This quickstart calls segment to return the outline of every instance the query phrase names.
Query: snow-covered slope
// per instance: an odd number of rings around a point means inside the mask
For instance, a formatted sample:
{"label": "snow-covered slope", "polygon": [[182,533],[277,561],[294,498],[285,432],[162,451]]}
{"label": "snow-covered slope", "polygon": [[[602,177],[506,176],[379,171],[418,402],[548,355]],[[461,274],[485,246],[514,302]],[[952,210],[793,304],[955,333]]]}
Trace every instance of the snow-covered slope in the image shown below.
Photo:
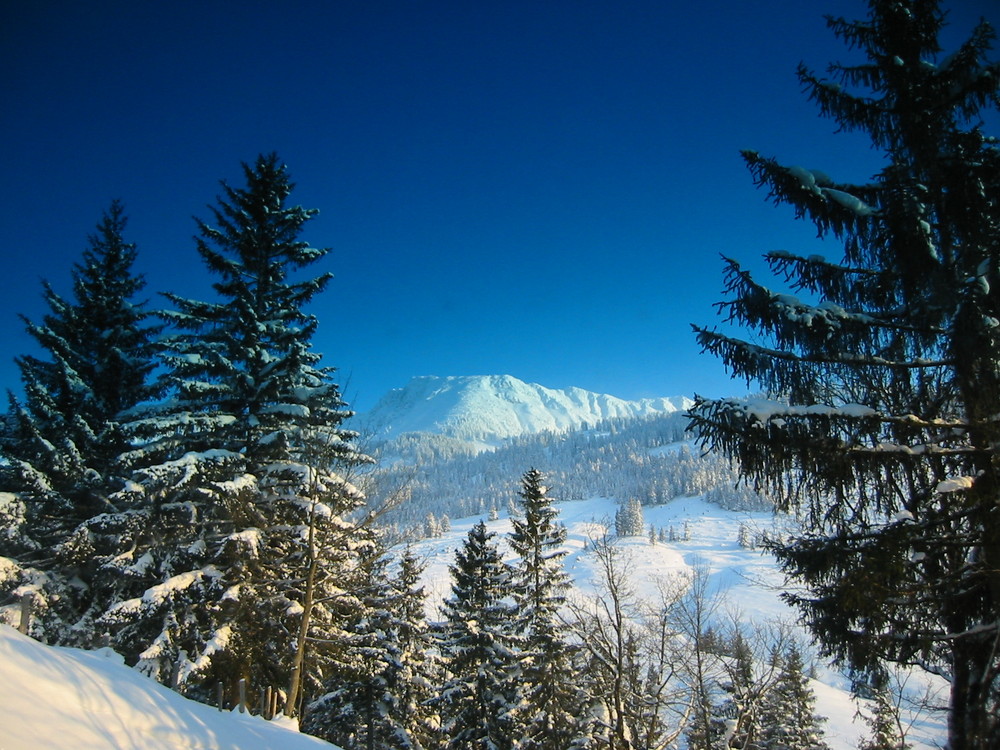
{"label": "snow-covered slope", "polygon": [[686,409],[692,402],[684,397],[648,399],[629,401],[576,388],[558,390],[524,382],[508,375],[487,376],[415,377],[405,387],[392,390],[368,412],[357,417],[364,431],[378,441],[387,440],[402,434],[416,432],[436,433],[461,440],[490,443],[516,436],[548,430],[559,431],[597,423],[607,418],[638,417]]}
{"label": "snow-covered slope", "polygon": [[[643,507],[644,522],[659,529],[673,528],[681,536],[686,527],[687,541],[650,543],[646,537],[627,537],[616,540],[625,558],[634,599],[655,605],[659,595],[659,585],[664,579],[689,574],[695,567],[708,572],[708,592],[724,596],[724,611],[738,612],[742,623],[795,622],[795,614],[780,598],[783,580],[772,558],[761,551],[741,548],[737,541],[740,526],[779,534],[782,522],[769,512],[727,511],[699,497],[681,497],[663,505]],[[598,537],[619,506],[612,500],[604,498],[558,503],[559,521],[567,527],[564,566],[571,578],[577,597],[593,594],[599,574],[589,539]],[[832,750],[854,750],[868,728],[855,716],[858,707],[851,697],[849,679],[836,670],[817,664],[817,679],[810,681],[816,695],[817,713],[827,718],[824,728],[825,739]],[[453,520],[450,530],[441,537],[422,540],[413,546],[413,551],[427,562],[423,582],[428,595],[428,610],[432,620],[440,616],[440,602],[450,594],[451,581],[448,566],[454,563],[454,552],[464,543],[470,529],[480,517]],[[919,713],[908,717],[914,721],[906,738],[914,750],[931,750],[943,745],[946,733],[942,714]],[[508,517],[502,517],[486,524],[506,551],[505,558],[514,559],[504,542],[513,525]],[[915,673],[907,689],[920,696],[926,688],[943,689],[943,685]]]}
{"label": "snow-covered slope", "polygon": [[3,697],[0,701],[0,748],[8,750],[226,750],[337,750],[333,745],[295,731],[280,720],[268,722],[248,714],[218,712],[215,708],[190,701],[123,665],[121,657],[108,649],[93,651],[47,647],[4,625],[0,625],[0,681]]}

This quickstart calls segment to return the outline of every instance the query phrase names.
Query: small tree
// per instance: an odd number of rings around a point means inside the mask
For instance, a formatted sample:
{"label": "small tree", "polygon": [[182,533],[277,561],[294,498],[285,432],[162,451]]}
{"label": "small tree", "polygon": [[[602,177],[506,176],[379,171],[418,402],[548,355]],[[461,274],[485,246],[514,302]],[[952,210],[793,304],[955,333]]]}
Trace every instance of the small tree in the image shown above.
{"label": "small tree", "polygon": [[822,740],[821,719],[814,713],[815,695],[809,686],[800,651],[793,645],[779,656],[781,668],[774,686],[767,693],[761,710],[759,738],[755,746],[762,750],[827,750],[829,746]]}
{"label": "small tree", "polygon": [[578,599],[570,603],[572,631],[581,644],[584,666],[577,674],[589,693],[592,717],[587,735],[588,747],[624,750],[640,747],[661,750],[673,747],[682,733],[690,703],[681,666],[686,661],[674,618],[679,593],[669,586],[663,588],[660,602],[640,602],[631,587],[627,557],[606,533],[589,541],[588,549],[597,563],[596,596]]}
{"label": "small tree", "polygon": [[615,516],[615,533],[619,536],[642,536],[645,532],[645,524],[643,516],[642,507],[638,499],[631,498],[621,505]]}
{"label": "small tree", "polygon": [[885,685],[875,687],[871,700],[871,712],[861,714],[863,720],[869,728],[869,734],[858,744],[858,750],[907,750],[910,746],[900,732],[898,706],[894,704]]}
{"label": "small tree", "polygon": [[374,560],[370,570],[368,585],[361,597],[365,608],[350,626],[343,654],[327,675],[326,686],[328,692],[311,703],[303,723],[303,730],[337,744],[346,750],[421,750],[431,735],[430,716],[431,683],[430,641],[423,612],[424,592],[417,585],[422,568],[408,550],[401,560],[398,575],[389,577],[387,567],[389,562],[384,556]]}

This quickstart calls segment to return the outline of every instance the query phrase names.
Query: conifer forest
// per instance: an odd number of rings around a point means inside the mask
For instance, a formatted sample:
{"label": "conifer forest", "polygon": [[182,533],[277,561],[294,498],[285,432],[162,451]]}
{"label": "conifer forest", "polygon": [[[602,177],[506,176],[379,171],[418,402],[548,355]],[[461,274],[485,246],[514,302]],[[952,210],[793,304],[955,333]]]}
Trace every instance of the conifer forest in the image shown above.
{"label": "conifer forest", "polygon": [[[137,671],[199,702],[245,701],[298,720],[301,729],[346,750],[723,750],[827,750],[809,676],[815,658],[835,664],[872,708],[863,750],[907,749],[891,677],[909,669],[941,679],[947,750],[1000,750],[1000,142],[1000,63],[991,58],[996,33],[985,21],[956,49],[940,48],[947,13],[937,0],[870,0],[865,19],[828,18],[829,31],[865,62],[796,71],[805,95],[839,130],[863,134],[883,160],[881,170],[863,185],[747,150],[749,180],[838,248],[839,258],[774,251],[758,266],[727,257],[718,325],[695,325],[693,343],[757,395],[696,401],[688,412],[645,420],[610,420],[591,429],[511,438],[502,450],[481,452],[417,432],[396,440],[391,463],[355,427],[336,367],[313,348],[318,327],[341,325],[310,313],[311,303],[330,293],[329,251],[307,241],[315,210],[296,205],[291,171],[274,152],[251,159],[195,222],[194,250],[213,282],[210,300],[151,289],[134,267],[141,248],[130,240],[125,203],[111,202],[74,267],[68,295],[44,282],[45,317],[21,320],[37,347],[15,358],[21,379],[0,419],[0,618],[11,625],[27,606],[30,636],[48,645],[114,649]],[[669,544],[689,531],[649,528],[642,511],[683,496],[700,496],[731,509],[777,512],[797,522],[784,533],[739,541],[772,556],[789,583],[783,594],[800,627],[746,623],[727,615],[696,570],[650,608],[636,607],[618,538],[650,536],[650,543]],[[592,598],[570,597],[558,501],[617,497],[615,518],[587,544],[597,575]],[[450,563],[450,589],[433,612],[412,542],[446,532],[451,518],[510,517],[511,531],[502,539],[482,521],[473,525]],[[647,447],[682,444],[653,461]]]}

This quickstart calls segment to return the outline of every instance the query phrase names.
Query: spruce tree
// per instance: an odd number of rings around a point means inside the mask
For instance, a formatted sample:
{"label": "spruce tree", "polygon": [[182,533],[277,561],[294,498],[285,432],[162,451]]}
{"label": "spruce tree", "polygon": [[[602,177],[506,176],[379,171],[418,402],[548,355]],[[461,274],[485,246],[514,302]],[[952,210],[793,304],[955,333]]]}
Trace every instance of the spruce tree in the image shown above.
{"label": "spruce tree", "polygon": [[886,682],[872,686],[869,713],[858,713],[869,728],[869,734],[858,743],[858,750],[907,750],[910,746],[906,741],[900,728],[898,706],[893,701]]}
{"label": "spruce tree", "polygon": [[366,612],[355,620],[343,655],[327,674],[326,685],[328,692],[313,702],[306,713],[302,726],[304,731],[327,740],[347,750],[423,750],[433,735],[431,711],[428,706],[433,680],[429,635],[424,612],[424,590],[418,584],[423,567],[408,549],[401,559],[398,574],[391,578],[387,572],[388,561],[383,555],[372,566],[368,587],[363,597]]}
{"label": "spruce tree", "polygon": [[561,750],[569,747],[581,734],[580,726],[584,709],[584,698],[574,675],[576,649],[567,642],[565,626],[559,616],[570,581],[561,564],[566,552],[560,548],[567,539],[566,528],[556,522],[558,513],[547,493],[543,475],[533,468],[521,478],[521,512],[513,521],[513,529],[509,537],[510,546],[519,558],[513,567],[513,595],[525,651],[522,683],[524,708],[521,719],[523,738],[519,747],[523,749]]}
{"label": "spruce tree", "polygon": [[451,596],[444,603],[445,620],[438,639],[444,665],[449,675],[434,702],[441,715],[441,747],[456,750],[481,747],[493,750],[511,750],[517,743],[517,716],[521,699],[519,686],[522,655],[519,645],[520,640],[515,632],[516,610],[509,600],[512,587],[510,569],[503,561],[484,522],[479,522],[471,530],[462,548],[457,551],[455,564],[450,568],[453,580]]}
{"label": "spruce tree", "polygon": [[795,646],[790,646],[781,657],[781,668],[774,685],[765,696],[761,710],[757,739],[751,746],[758,750],[829,750],[822,737],[821,724],[823,720],[814,713],[815,697],[804,671],[801,653]]}
{"label": "spruce tree", "polygon": [[295,708],[302,693],[317,690],[324,663],[334,658],[350,622],[362,605],[356,593],[364,589],[364,567],[357,562],[374,548],[371,532],[350,522],[350,514],[364,502],[361,494],[348,480],[350,470],[367,460],[353,445],[354,434],[341,426],[349,413],[332,375],[310,346],[318,321],[303,309],[330,282],[329,272],[297,280],[292,276],[322,260],[327,252],[298,239],[303,227],[317,211],[288,204],[293,187],[285,166],[272,153],[244,166],[245,188],[224,184],[210,222],[198,221],[197,251],[216,280],[217,301],[201,301],[168,294],[176,309],[162,313],[172,330],[161,342],[169,398],[134,416],[129,425],[136,448],[121,458],[134,480],[121,494],[140,519],[124,538],[122,577],[131,581],[131,595],[104,615],[117,647],[154,677],[174,683],[194,697],[211,697],[216,681],[223,681],[234,695],[239,679],[247,679],[252,695],[269,686],[284,690]]}
{"label": "spruce tree", "polygon": [[619,536],[642,536],[645,532],[645,524],[641,505],[638,499],[634,498],[630,498],[617,510],[615,518],[615,533]]}
{"label": "spruce tree", "polygon": [[753,331],[753,342],[703,328],[695,330],[704,349],[720,356],[735,376],[759,382],[769,400],[698,400],[691,415],[703,442],[736,458],[744,477],[776,498],[780,507],[801,509],[806,527],[799,537],[770,543],[784,570],[806,588],[803,595],[788,595],[828,654],[858,670],[878,674],[886,662],[920,665],[950,681],[949,746],[954,750],[1000,747],[1000,540],[997,402],[1000,398],[1000,202],[1000,150],[978,121],[981,110],[998,108],[1000,65],[986,61],[994,32],[983,22],[957,51],[942,59],[938,38],[945,19],[936,0],[871,0],[868,20],[828,19],[833,32],[866,58],[857,65],[832,65],[828,79],[800,66],[799,77],[812,99],[841,129],[865,132],[887,163],[869,183],[855,184],[749,152],[743,154],[757,183],[844,247],[842,260],[775,251],[765,256],[777,278],[791,287],[786,294],[763,285],[733,260],[726,261],[729,299],[720,306],[726,319]]}
{"label": "spruce tree", "polygon": [[136,246],[123,238],[127,222],[121,202],[114,201],[97,226],[80,261],[72,267],[73,296],[67,300],[45,282],[43,295],[49,310],[40,324],[22,318],[43,354],[17,357],[24,391],[23,400],[10,395],[10,408],[0,440],[0,491],[11,493],[10,512],[17,516],[16,533],[6,533],[0,543],[0,553],[17,559],[21,575],[11,580],[30,578],[38,596],[35,605],[39,636],[56,643],[90,646],[95,636],[92,621],[107,603],[94,585],[94,557],[104,540],[86,524],[117,508],[109,496],[124,484],[115,467],[115,458],[129,446],[121,426],[124,412],[157,394],[150,374],[156,364],[153,340],[158,332],[138,296],[146,281],[132,270],[137,257]]}

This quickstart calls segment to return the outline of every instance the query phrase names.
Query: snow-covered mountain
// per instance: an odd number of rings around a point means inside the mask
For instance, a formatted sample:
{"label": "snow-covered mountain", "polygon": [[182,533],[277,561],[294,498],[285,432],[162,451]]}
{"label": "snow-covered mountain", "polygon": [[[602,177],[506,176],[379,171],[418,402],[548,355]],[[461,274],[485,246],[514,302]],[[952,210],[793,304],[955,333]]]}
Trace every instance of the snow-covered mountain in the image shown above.
{"label": "snow-covered mountain", "polygon": [[415,377],[404,387],[390,391],[368,412],[357,417],[362,430],[375,441],[382,442],[407,433],[421,432],[434,433],[464,441],[493,444],[508,438],[545,431],[561,431],[595,424],[607,419],[651,416],[686,409],[692,402],[684,397],[646,399],[630,401],[577,388],[552,389],[536,384],[526,383],[509,375],[489,375],[485,376]]}

